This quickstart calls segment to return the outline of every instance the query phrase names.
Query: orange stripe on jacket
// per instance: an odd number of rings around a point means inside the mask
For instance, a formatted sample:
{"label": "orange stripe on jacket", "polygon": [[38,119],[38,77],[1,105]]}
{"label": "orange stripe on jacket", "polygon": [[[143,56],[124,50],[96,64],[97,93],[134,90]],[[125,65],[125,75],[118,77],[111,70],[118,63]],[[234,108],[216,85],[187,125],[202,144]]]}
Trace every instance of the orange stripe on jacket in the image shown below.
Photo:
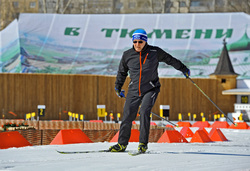
{"label": "orange stripe on jacket", "polygon": [[140,53],[140,70],[139,83],[139,88],[138,86],[139,90],[139,96],[141,96],[141,92],[140,88],[141,78],[142,67],[141,58],[141,51]]}

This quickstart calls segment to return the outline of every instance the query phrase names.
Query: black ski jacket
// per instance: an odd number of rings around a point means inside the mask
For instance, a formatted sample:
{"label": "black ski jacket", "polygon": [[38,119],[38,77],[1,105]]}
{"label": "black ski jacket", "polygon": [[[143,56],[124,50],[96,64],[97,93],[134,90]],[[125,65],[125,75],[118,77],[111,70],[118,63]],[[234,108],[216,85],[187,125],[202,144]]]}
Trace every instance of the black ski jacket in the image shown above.
{"label": "black ski jacket", "polygon": [[146,44],[141,52],[136,52],[134,48],[132,48],[124,52],[122,58],[120,62],[118,71],[115,84],[115,89],[121,90],[129,71],[131,81],[129,85],[129,92],[130,92],[137,96],[141,96],[152,89],[156,87],[160,87],[160,84],[158,74],[158,68],[159,62],[164,62],[169,65],[173,66],[174,68],[183,72],[187,71],[187,67],[180,61],[169,54],[160,48]]}

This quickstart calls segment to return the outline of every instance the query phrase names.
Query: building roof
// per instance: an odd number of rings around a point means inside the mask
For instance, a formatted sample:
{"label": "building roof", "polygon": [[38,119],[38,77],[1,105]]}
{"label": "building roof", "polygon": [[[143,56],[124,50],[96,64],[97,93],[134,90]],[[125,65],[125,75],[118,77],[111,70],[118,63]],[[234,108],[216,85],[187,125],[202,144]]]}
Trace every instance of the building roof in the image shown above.
{"label": "building roof", "polygon": [[222,94],[225,95],[250,95],[250,89],[229,89],[231,90],[226,90],[222,91]]}
{"label": "building roof", "polygon": [[210,74],[211,75],[237,75],[239,74],[235,73],[230,59],[226,45],[225,38],[223,41],[223,49],[221,53],[220,58],[218,62],[217,66],[214,73]]}

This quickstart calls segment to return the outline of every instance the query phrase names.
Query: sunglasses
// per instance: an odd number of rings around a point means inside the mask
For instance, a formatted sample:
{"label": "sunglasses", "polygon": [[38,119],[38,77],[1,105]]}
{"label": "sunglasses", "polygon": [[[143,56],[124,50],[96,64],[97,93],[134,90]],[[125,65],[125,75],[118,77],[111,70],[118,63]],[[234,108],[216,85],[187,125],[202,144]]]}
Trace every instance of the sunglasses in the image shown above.
{"label": "sunglasses", "polygon": [[135,44],[138,42],[140,44],[144,43],[142,42],[144,41],[133,41],[134,45]]}

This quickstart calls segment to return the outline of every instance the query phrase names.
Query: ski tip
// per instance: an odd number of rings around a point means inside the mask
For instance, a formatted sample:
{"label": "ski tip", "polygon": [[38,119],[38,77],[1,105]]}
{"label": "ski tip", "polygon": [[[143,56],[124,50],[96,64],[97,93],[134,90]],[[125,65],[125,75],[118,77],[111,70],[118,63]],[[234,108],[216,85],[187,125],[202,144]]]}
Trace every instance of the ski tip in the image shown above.
{"label": "ski tip", "polygon": [[56,150],[56,152],[60,153],[61,154],[66,154],[64,152]]}
{"label": "ski tip", "polygon": [[129,152],[127,153],[131,156],[136,156],[141,154],[145,154],[149,152]]}
{"label": "ski tip", "polygon": [[237,127],[239,125],[236,123],[234,123],[234,126]]}
{"label": "ski tip", "polygon": [[179,128],[179,125],[178,124],[174,125],[178,128]]}

